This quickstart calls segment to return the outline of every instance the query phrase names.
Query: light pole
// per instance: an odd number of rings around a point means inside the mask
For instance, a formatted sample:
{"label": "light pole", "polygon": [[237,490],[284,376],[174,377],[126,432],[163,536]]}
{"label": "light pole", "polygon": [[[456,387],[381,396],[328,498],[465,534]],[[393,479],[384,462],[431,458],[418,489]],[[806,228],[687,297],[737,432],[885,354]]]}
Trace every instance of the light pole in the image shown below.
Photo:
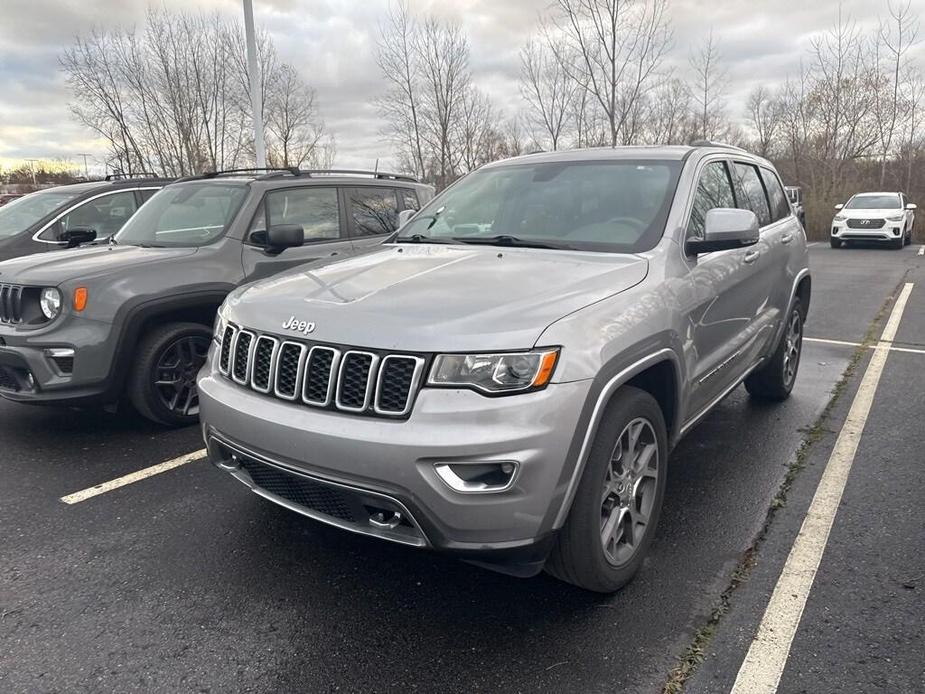
{"label": "light pole", "polygon": [[29,162],[32,181],[34,187],[36,185],[36,181],[34,163],[41,160],[35,159],[27,159],[28,163]]}
{"label": "light pole", "polygon": [[82,156],[83,158],[85,175],[85,179],[89,179],[87,158],[91,155],[84,153],[79,153],[78,156]]}
{"label": "light pole", "polygon": [[245,25],[245,32],[247,56],[247,63],[255,141],[256,164],[258,168],[266,168],[266,154],[262,113],[262,102],[260,72],[257,56],[252,0],[243,0]]}

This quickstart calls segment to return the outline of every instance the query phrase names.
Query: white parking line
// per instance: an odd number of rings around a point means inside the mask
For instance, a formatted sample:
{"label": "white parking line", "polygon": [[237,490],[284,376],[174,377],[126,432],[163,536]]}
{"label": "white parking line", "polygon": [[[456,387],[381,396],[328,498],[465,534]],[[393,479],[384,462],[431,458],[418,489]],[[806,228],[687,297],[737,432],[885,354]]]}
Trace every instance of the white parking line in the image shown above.
{"label": "white parking line", "polygon": [[99,495],[145,479],[195,461],[203,459],[206,455],[206,450],[202,449],[129,474],[101,484],[61,497],[61,501],[67,504],[75,504]]}
{"label": "white parking line", "polygon": [[803,523],[776,585],[757,632],[738,674],[730,694],[775,694],[797,629],[827,542],[871,407],[876,390],[913,285],[907,282],[898,297],[860,385],[825,469]]}
{"label": "white parking line", "polygon": [[921,256],[925,255],[925,245],[921,245],[919,249],[917,255]]}
{"label": "white parking line", "polygon": [[[863,343],[829,339],[804,337],[804,341],[823,344],[829,344],[843,346],[848,346],[854,348],[863,346]],[[890,351],[919,354],[925,354],[925,349],[917,348],[900,347],[892,346],[884,347]],[[881,346],[879,342],[877,345],[868,345],[868,349],[876,349]],[[892,345],[892,342],[888,342],[887,345]],[[886,342],[881,340],[881,344]]]}
{"label": "white parking line", "polygon": [[807,242],[807,247],[814,247],[820,244],[818,243],[820,242],[809,242],[808,244]]}

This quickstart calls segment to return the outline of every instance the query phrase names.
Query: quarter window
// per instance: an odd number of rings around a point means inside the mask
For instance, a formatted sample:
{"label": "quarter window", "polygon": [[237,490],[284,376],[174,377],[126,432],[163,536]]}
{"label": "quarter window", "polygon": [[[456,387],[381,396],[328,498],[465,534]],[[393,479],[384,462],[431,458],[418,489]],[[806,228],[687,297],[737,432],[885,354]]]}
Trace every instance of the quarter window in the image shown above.
{"label": "quarter window", "polygon": [[398,201],[395,189],[374,187],[348,189],[348,207],[353,223],[355,233],[360,236],[380,235],[390,233],[396,229],[398,218]]}
{"label": "quarter window", "polygon": [[775,173],[769,169],[761,167],[760,172],[770,203],[771,219],[775,222],[790,215],[791,209],[787,197],[784,192],[779,180]]}
{"label": "quarter window", "polygon": [[742,163],[734,163],[734,169],[738,186],[737,190],[741,193],[738,197],[739,208],[752,210],[758,218],[760,226],[765,226],[771,223],[770,209],[764,188],[755,166]]}
{"label": "quarter window", "polygon": [[420,204],[416,192],[412,189],[404,188],[400,190],[405,210],[416,210],[420,209]]}
{"label": "quarter window", "polygon": [[688,230],[689,236],[696,238],[703,238],[704,232],[706,215],[709,210],[716,208],[735,208],[736,204],[731,180],[725,162],[715,161],[706,165],[701,174],[694,200]]}
{"label": "quarter window", "polygon": [[265,231],[267,226],[290,225],[294,224],[302,226],[305,243],[338,239],[340,235],[340,222],[337,191],[335,187],[324,186],[309,188],[288,188],[269,192],[259,207],[257,214],[249,232]]}

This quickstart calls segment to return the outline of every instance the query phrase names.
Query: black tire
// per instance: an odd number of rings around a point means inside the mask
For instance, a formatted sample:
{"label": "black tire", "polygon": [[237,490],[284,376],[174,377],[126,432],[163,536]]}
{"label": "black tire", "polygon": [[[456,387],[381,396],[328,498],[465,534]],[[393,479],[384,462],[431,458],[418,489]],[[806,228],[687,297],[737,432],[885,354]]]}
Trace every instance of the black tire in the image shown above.
{"label": "black tire", "polygon": [[909,246],[912,242],[912,234],[911,229],[904,229],[903,237],[904,241],[904,246]]}
{"label": "black tire", "polygon": [[[787,319],[775,352],[765,366],[749,375],[745,381],[746,389],[751,396],[757,399],[773,401],[783,401],[789,397],[796,379],[802,352],[803,324],[805,317],[800,300],[796,297],[787,315]],[[792,333],[795,328],[796,338]]]}
{"label": "black tire", "polygon": [[[545,568],[553,576],[587,590],[602,593],[616,592],[629,582],[641,567],[656,530],[664,496],[667,471],[667,432],[661,408],[649,393],[633,387],[623,387],[614,397],[605,410],[567,520],[560,532]],[[637,438],[648,451],[653,443],[656,447],[645,466],[645,474],[640,470],[625,478],[615,476],[612,465],[623,466],[616,456],[617,449],[624,450],[633,430],[641,432]],[[609,539],[607,554],[602,538],[605,515],[621,519],[612,525],[621,536]],[[625,541],[635,535],[637,539],[631,543]],[[640,465],[635,453],[632,460]],[[645,523],[634,522],[644,517]],[[629,479],[625,487],[621,479]],[[605,485],[611,489],[605,495]],[[654,458],[654,472],[650,469]]]}
{"label": "black tire", "polygon": [[[195,391],[195,377],[205,360],[211,338],[211,329],[198,323],[178,322],[163,325],[152,329],[143,336],[138,346],[134,364],[129,376],[127,390],[132,403],[141,415],[151,420],[168,426],[179,427],[192,425],[198,422],[198,395]],[[174,372],[178,379],[177,385],[157,385],[165,379],[173,377],[166,375]],[[170,406],[171,390],[175,391],[177,402],[175,407]],[[187,390],[192,383],[192,391]]]}
{"label": "black tire", "polygon": [[889,242],[890,248],[896,250],[900,250],[904,248],[905,244],[904,237],[900,237]]}
{"label": "black tire", "polygon": [[831,248],[841,248],[842,244],[843,243],[839,240],[835,238],[830,238],[830,242]]}

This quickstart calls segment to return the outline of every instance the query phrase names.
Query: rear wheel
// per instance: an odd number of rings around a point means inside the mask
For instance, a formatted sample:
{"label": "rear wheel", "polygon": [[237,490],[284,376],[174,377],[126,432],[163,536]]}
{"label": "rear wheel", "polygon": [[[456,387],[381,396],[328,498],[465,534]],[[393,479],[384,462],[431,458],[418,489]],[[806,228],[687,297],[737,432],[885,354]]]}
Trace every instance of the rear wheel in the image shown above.
{"label": "rear wheel", "polygon": [[137,354],[137,359],[129,379],[128,393],[135,408],[148,419],[171,426],[184,426],[196,424],[199,414],[199,403],[196,380],[199,371],[205,363],[211,339],[211,333],[208,327],[194,323],[171,323],[151,330],[142,338]]}
{"label": "rear wheel", "polygon": [[628,583],[640,568],[653,538],[663,502],[667,468],[667,432],[661,409],[651,394],[636,388],[623,387],[605,410],[568,518],[547,561],[546,570],[555,577],[590,591],[605,593],[614,592]]}
{"label": "rear wheel", "polygon": [[804,315],[800,300],[795,298],[792,306],[780,341],[772,357],[764,367],[748,376],[744,382],[747,390],[753,398],[775,401],[781,401],[788,398],[794,385],[801,357]]}

